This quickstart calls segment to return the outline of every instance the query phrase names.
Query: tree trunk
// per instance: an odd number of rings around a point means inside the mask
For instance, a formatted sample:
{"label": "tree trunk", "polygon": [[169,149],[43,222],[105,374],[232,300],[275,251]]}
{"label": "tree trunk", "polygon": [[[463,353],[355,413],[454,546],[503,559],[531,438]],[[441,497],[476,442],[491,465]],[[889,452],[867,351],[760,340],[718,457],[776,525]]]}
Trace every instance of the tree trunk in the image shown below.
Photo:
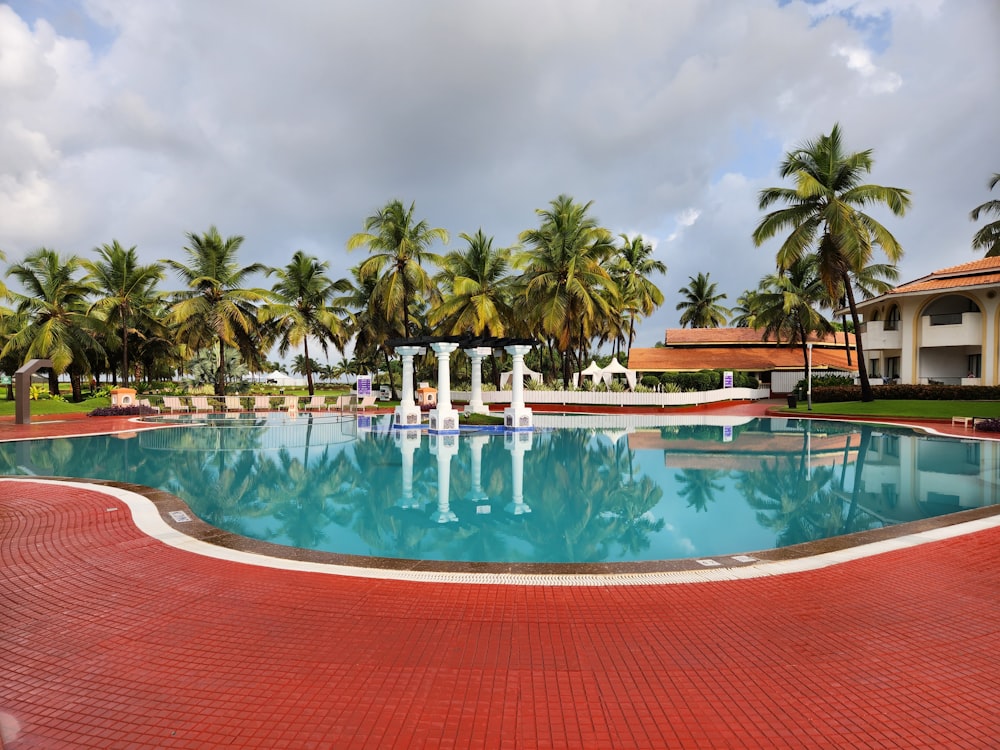
{"label": "tree trunk", "polygon": [[50,395],[55,396],[60,396],[58,375],[51,367],[48,372],[48,378]]}
{"label": "tree trunk", "polygon": [[314,394],[314,384],[308,350],[308,336],[303,337],[304,359],[304,366],[307,382],[308,393],[311,398]]}
{"label": "tree trunk", "polygon": [[129,382],[128,375],[129,371],[128,358],[128,329],[127,322],[123,313],[122,328],[122,343],[123,347],[122,374],[122,381],[123,387],[127,387]]}
{"label": "tree trunk", "polygon": [[854,294],[848,274],[844,273],[844,282],[853,324],[858,362],[857,364],[861,389],[861,402],[871,402],[876,399],[868,378],[861,335],[861,331]]}
{"label": "tree trunk", "polygon": [[226,370],[225,363],[225,345],[220,337],[219,346],[219,351],[220,361],[216,372],[215,395],[220,397],[225,395]]}
{"label": "tree trunk", "polygon": [[383,353],[386,364],[387,375],[393,400],[399,400],[400,398],[395,386],[392,373],[389,354],[387,350],[383,348]]}
{"label": "tree trunk", "polygon": [[847,329],[847,316],[843,314],[842,319],[843,330],[845,338],[845,350],[848,366],[852,365],[852,358],[850,346],[850,335]]}

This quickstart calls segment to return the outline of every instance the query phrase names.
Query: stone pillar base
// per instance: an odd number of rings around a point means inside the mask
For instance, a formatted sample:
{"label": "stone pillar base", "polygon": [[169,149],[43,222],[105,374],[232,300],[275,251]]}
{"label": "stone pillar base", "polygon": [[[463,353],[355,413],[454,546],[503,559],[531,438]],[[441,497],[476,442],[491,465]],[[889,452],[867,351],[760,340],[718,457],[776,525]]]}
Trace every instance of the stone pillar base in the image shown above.
{"label": "stone pillar base", "polygon": [[440,407],[430,411],[429,420],[429,431],[436,432],[455,433],[459,432],[459,414],[456,409],[451,408],[447,409]]}
{"label": "stone pillar base", "polygon": [[411,428],[416,428],[418,429],[422,427],[422,414],[418,405],[407,406],[401,404],[395,408],[394,428],[404,429]]}
{"label": "stone pillar base", "polygon": [[533,419],[531,409],[523,406],[512,406],[504,409],[504,425],[505,429],[513,431],[524,430],[533,430]]}

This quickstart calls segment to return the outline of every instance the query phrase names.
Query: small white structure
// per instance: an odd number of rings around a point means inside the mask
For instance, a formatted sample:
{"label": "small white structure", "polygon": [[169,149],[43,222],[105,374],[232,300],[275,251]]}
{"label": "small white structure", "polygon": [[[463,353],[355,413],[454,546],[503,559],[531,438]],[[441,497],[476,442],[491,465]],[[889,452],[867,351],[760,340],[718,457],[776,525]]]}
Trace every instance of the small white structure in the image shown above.
{"label": "small white structure", "polygon": [[303,377],[296,377],[290,376],[279,370],[277,370],[265,375],[265,382],[276,385],[280,387],[303,387],[307,385],[307,380]]}
{"label": "small white structure", "polygon": [[582,377],[591,377],[594,385],[602,382],[609,387],[615,374],[625,375],[630,390],[634,390],[637,379],[635,370],[631,370],[622,365],[618,360],[613,358],[607,366],[602,368],[593,361],[583,370],[574,374],[573,379],[574,386],[580,387]]}
{"label": "small white structure", "polygon": [[[530,370],[527,366],[523,366],[523,375],[530,378],[534,383],[541,383],[543,379],[542,373]],[[502,372],[500,384],[501,390],[511,384],[514,372],[512,370],[507,372]]]}
{"label": "small white structure", "polygon": [[607,385],[610,385],[614,375],[620,374],[625,376],[630,390],[634,390],[636,383],[636,371],[628,369],[624,366],[614,357],[609,364],[602,369],[602,378]]}

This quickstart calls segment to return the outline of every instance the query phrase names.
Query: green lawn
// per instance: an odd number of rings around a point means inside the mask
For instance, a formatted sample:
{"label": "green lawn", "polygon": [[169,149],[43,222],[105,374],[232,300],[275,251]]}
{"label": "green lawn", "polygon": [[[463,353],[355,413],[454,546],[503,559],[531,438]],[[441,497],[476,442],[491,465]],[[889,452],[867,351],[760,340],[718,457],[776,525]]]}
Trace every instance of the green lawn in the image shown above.
{"label": "green lawn", "polygon": [[953,416],[986,417],[1000,417],[1000,401],[974,401],[956,400],[940,401],[918,400],[877,400],[869,403],[857,402],[813,403],[812,413],[808,411],[805,402],[800,402],[796,409],[782,409],[783,412],[800,415],[821,415],[825,414],[838,415],[885,417],[936,418],[947,419]]}
{"label": "green lawn", "polygon": [[[72,403],[47,399],[30,401],[30,415],[39,416],[53,414],[86,413],[98,408],[110,405],[110,397],[98,397],[87,399],[79,403]],[[15,400],[0,400],[0,416],[13,416],[15,412]]]}

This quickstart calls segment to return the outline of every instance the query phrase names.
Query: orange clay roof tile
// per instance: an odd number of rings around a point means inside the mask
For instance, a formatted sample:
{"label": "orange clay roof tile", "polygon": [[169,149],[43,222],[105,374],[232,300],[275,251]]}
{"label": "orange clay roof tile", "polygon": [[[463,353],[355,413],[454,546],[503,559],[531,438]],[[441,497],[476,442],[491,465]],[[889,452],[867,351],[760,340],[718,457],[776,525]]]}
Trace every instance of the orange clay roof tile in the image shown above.
{"label": "orange clay roof tile", "polygon": [[[634,348],[630,351],[628,369],[643,371],[689,371],[705,369],[726,369],[755,372],[782,369],[803,369],[803,355],[800,347],[724,346],[701,346],[695,347]],[[850,371],[857,367],[848,364],[845,351],[841,348],[832,349],[813,349],[812,366],[817,369],[829,368]]]}

